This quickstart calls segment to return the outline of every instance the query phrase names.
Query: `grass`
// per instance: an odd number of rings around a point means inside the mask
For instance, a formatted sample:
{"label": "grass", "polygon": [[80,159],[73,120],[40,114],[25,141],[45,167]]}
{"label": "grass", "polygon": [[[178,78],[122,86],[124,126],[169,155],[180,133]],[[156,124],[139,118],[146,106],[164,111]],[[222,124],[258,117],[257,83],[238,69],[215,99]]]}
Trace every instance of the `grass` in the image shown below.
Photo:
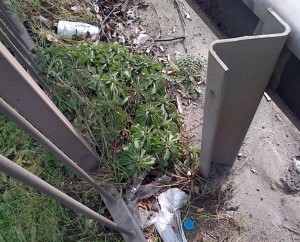
{"label": "grass", "polygon": [[[8,188],[6,188],[1,200],[0,213],[0,224],[1,232],[0,232],[2,241],[36,241],[37,238],[40,241],[62,241],[64,230],[60,228],[60,223],[66,215],[63,207],[62,207],[51,199],[40,195],[31,189],[29,189],[23,185],[17,183],[13,180],[10,180]],[[52,231],[48,231],[50,227]]]}
{"label": "grass", "polygon": [[[62,241],[116,241],[120,240],[120,235],[105,230],[103,226],[75,213],[49,198],[7,176],[3,173],[0,173],[0,242],[33,241],[51,241],[55,242]],[[65,168],[60,166],[59,161],[29,137],[26,133],[21,130],[4,116],[0,114],[0,152],[28,170],[32,172],[60,190],[66,192],[76,198],[83,203],[87,204],[95,210],[103,214],[104,208],[101,202],[100,196],[93,191],[86,189],[82,193],[82,187],[70,187],[70,181],[81,183],[73,175],[71,171]]]}
{"label": "grass", "polygon": [[[41,195],[1,173],[0,180],[0,190],[2,195],[0,198],[0,241],[35,241],[35,238],[41,239],[38,241],[61,241],[63,232],[60,228],[59,224],[65,214],[64,209],[59,204],[48,198]],[[2,115],[0,117],[0,132],[1,136],[0,145],[0,153],[8,157],[37,175],[43,176],[54,185],[60,188],[61,186],[60,182],[62,178],[61,174],[62,170],[59,166],[53,167],[55,171],[51,176],[44,172],[41,164],[45,162],[51,162],[51,155],[43,149],[26,134],[13,123],[9,121]],[[47,230],[50,226],[52,231]]]}

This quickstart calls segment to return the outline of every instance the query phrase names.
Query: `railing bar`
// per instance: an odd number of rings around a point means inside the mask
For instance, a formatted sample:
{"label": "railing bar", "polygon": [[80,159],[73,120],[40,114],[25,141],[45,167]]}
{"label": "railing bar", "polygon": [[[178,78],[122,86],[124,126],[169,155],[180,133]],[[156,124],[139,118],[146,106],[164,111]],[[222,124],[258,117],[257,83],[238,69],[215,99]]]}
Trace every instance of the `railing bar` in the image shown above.
{"label": "railing bar", "polygon": [[32,78],[29,74],[3,44],[0,41],[0,71],[1,75],[0,96],[4,99],[32,124],[66,154],[78,164],[82,168],[86,171],[96,170],[99,166],[100,161],[98,156],[84,138],[76,131],[74,127],[60,111]]}
{"label": "railing bar", "polygon": [[[33,69],[29,61],[23,55],[20,51],[12,42],[2,30],[1,28],[0,29],[0,37],[11,49],[16,56],[22,63],[26,69],[28,69],[30,74],[36,79],[39,85],[41,85],[41,86],[46,93],[50,95],[50,90],[41,78],[39,74]],[[2,23],[2,21],[0,18],[0,27],[1,27]]]}
{"label": "railing bar", "polygon": [[46,84],[42,79],[39,74],[41,72],[39,68],[33,59],[29,54],[28,56],[28,51],[24,46],[21,41],[14,36],[14,35],[8,28],[3,20],[0,19],[0,27],[3,31],[2,35],[6,35],[1,37],[5,38],[7,43],[13,51],[18,52],[19,57],[21,61],[26,67],[29,71],[30,73],[43,88],[46,93],[47,91],[47,94],[50,94],[50,90]]}
{"label": "railing bar", "polygon": [[49,184],[20,166],[16,164],[2,155],[0,155],[0,171],[1,171],[33,188],[50,197],[70,208],[94,220],[99,222],[104,225],[119,232],[123,233],[130,236],[134,236],[134,233],[131,231],[129,231],[123,227],[118,225],[110,220],[99,214],[82,204],[77,201]]}
{"label": "railing bar", "polygon": [[92,187],[98,191],[100,195],[104,197],[111,202],[115,202],[117,198],[113,195],[108,193],[107,191],[97,184],[93,178],[91,177],[83,170],[73,161],[56,146],[39,131],[23,117],[0,97],[0,111],[10,119],[17,124],[24,130],[30,134],[35,140],[46,148],[52,153],[67,166],[71,168],[77,175],[81,177],[89,183]]}
{"label": "railing bar", "polygon": [[[17,28],[13,22],[13,21],[9,15],[6,9],[6,8],[3,3],[3,0],[0,0],[0,16],[4,21],[6,24],[11,30],[15,36],[19,36],[19,33]],[[26,45],[22,38],[20,38],[20,40],[25,47]]]}

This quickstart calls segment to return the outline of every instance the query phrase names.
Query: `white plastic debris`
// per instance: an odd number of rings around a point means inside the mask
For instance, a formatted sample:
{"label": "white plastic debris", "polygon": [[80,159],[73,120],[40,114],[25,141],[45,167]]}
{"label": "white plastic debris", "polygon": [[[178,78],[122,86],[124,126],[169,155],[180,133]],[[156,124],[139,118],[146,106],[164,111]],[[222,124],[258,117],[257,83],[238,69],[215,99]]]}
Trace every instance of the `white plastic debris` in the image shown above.
{"label": "white plastic debris", "polygon": [[148,54],[151,52],[151,48],[147,48],[145,52]]}
{"label": "white plastic debris", "polygon": [[138,37],[134,39],[133,44],[139,45],[144,44],[145,44],[150,37],[149,35],[145,34],[139,34],[139,35]]}
{"label": "white plastic debris", "polygon": [[299,175],[300,173],[300,157],[295,157],[294,160],[294,165],[296,170]]}
{"label": "white plastic debris", "polygon": [[70,8],[73,12],[77,13],[83,10],[82,9],[82,8],[78,6],[71,6]]}
{"label": "white plastic debris", "polygon": [[184,192],[177,188],[172,188],[162,193],[158,197],[158,205],[156,201],[155,201],[150,205],[158,208],[159,212],[143,210],[137,209],[137,203],[139,199],[144,199],[155,195],[161,188],[165,184],[171,180],[171,178],[167,176],[163,176],[159,178],[151,183],[147,185],[141,185],[147,174],[145,173],[136,180],[133,184],[131,188],[126,191],[126,201],[129,209],[133,215],[135,219],[141,228],[146,228],[152,225],[154,225],[156,229],[159,233],[164,242],[187,242],[183,229],[182,224],[180,213],[179,209],[183,207],[187,202],[189,200],[189,196]]}
{"label": "white plastic debris", "polygon": [[181,57],[181,53],[179,51],[175,51],[175,58],[177,59]]}
{"label": "white plastic debris", "polygon": [[98,35],[100,33],[100,29],[99,28],[86,23],[80,22],[76,22],[62,21],[62,20],[58,22],[57,33],[60,37],[71,37],[75,35],[77,36],[86,37],[86,36],[88,32],[91,37]]}
{"label": "white plastic debris", "polygon": [[172,188],[162,193],[158,196],[158,201],[160,205],[161,209],[161,211],[167,211],[171,213],[173,213],[180,209],[181,208],[187,203],[189,199],[188,195],[184,192],[177,188]]}
{"label": "white plastic debris", "polygon": [[126,41],[124,36],[122,35],[118,35],[118,42],[124,44],[125,44],[125,40]]}
{"label": "white plastic debris", "polygon": [[99,3],[98,0],[94,0],[92,4],[93,6],[94,11],[97,13],[101,12],[100,11]]}
{"label": "white plastic debris", "polygon": [[264,95],[267,101],[270,102],[271,100],[270,96],[265,92],[264,91]]}
{"label": "white plastic debris", "polygon": [[124,31],[125,29],[124,25],[121,23],[117,23],[116,25],[116,29],[119,31]]}
{"label": "white plastic debris", "polygon": [[135,14],[133,10],[128,10],[127,13],[126,13],[128,18],[131,19],[135,19]]}
{"label": "white plastic debris", "polygon": [[158,201],[160,205],[161,210],[159,211],[157,220],[155,224],[155,227],[162,238],[164,242],[187,242],[186,238],[183,231],[181,218],[179,209],[185,205],[189,199],[187,194],[177,188],[172,188],[161,194],[158,197]]}
{"label": "white plastic debris", "polygon": [[191,17],[189,13],[188,12],[184,12],[184,15],[186,19],[191,20]]}
{"label": "white plastic debris", "polygon": [[163,47],[164,46],[159,46],[160,51],[163,52],[165,51]]}

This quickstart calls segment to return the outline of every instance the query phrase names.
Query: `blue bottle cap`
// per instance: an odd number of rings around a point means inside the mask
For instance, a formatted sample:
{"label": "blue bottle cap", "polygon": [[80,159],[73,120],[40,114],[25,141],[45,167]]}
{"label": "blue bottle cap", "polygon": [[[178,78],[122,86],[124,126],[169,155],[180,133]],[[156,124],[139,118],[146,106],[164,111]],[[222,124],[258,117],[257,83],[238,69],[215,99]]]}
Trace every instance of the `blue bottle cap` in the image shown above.
{"label": "blue bottle cap", "polygon": [[186,219],[183,224],[185,230],[189,231],[193,230],[195,226],[195,222],[191,219]]}

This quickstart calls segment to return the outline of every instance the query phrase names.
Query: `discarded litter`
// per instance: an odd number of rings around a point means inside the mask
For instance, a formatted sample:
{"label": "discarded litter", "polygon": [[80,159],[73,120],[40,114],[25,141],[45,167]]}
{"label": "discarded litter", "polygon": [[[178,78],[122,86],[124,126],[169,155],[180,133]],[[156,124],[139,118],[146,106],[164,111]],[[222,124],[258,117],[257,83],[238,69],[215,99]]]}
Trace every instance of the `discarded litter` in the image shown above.
{"label": "discarded litter", "polygon": [[190,231],[194,229],[195,225],[195,224],[194,220],[190,219],[186,219],[183,224],[183,225],[185,229],[185,230]]}
{"label": "discarded litter", "polygon": [[144,44],[145,44],[150,37],[149,35],[145,34],[139,34],[139,35],[138,37],[134,39],[133,44],[139,45]]}
{"label": "discarded litter", "polygon": [[180,216],[180,211],[177,211],[186,204],[188,200],[188,195],[179,189],[177,188],[172,188],[161,194],[158,197],[158,201],[160,205],[161,209],[158,214],[157,220],[155,224],[155,227],[162,238],[164,242],[185,242],[187,241],[182,228],[182,224]]}
{"label": "discarded litter", "polygon": [[172,180],[171,177],[165,176],[161,176],[163,177],[159,178],[155,181],[154,181],[147,185],[142,185],[136,192],[136,196],[138,199],[142,199],[150,197],[156,194],[161,188],[164,184],[166,184]]}
{"label": "discarded litter", "polygon": [[47,34],[46,38],[47,38],[48,41],[56,43],[59,43],[59,40],[55,35],[51,34]]}
{"label": "discarded litter", "polygon": [[123,35],[119,35],[118,38],[118,42],[123,43],[121,44],[125,44],[125,40],[126,41],[124,36]]}
{"label": "discarded litter", "polygon": [[80,22],[73,22],[60,20],[58,23],[57,30],[57,34],[61,37],[65,37],[80,36],[85,38],[88,34],[89,35],[92,37],[97,35],[100,33],[100,29],[99,28],[86,23]]}
{"label": "discarded litter", "polygon": [[147,48],[145,52],[148,54],[151,52],[151,48]]}
{"label": "discarded litter", "polygon": [[264,91],[264,95],[267,101],[270,102],[271,100],[270,96],[265,92]]}
{"label": "discarded litter", "polygon": [[159,46],[160,51],[163,52],[165,51],[163,47],[164,46]]}
{"label": "discarded litter", "polygon": [[[171,181],[171,178],[167,176],[163,176],[159,178],[151,183],[146,185],[141,185],[147,174],[148,173],[146,173],[141,176],[132,184],[131,188],[126,191],[126,201],[128,205],[128,207],[135,218],[138,224],[143,228],[149,227],[155,223],[157,219],[158,213],[153,211],[139,210],[138,211],[137,206],[138,200],[150,197],[156,194],[160,190],[162,186]],[[156,206],[157,207],[159,206],[155,200],[156,204],[152,204],[152,207]]]}
{"label": "discarded litter", "polygon": [[73,12],[77,13],[83,10],[82,9],[82,8],[78,6],[71,6],[70,8]]}
{"label": "discarded litter", "polygon": [[278,121],[282,122],[282,117],[278,114],[276,114],[276,119],[277,117]]}
{"label": "discarded litter", "polygon": [[100,12],[99,1],[97,0],[93,0],[92,4],[95,12],[98,13]]}
{"label": "discarded litter", "polygon": [[126,13],[128,18],[131,19],[135,19],[135,14],[133,10],[128,10],[127,13]]}
{"label": "discarded litter", "polygon": [[187,202],[189,198],[186,193],[177,188],[172,188],[160,194],[157,199],[153,199],[154,202],[150,202],[152,207],[155,206],[157,211],[149,210],[137,209],[138,200],[148,198],[154,195],[159,192],[162,186],[171,180],[171,178],[167,176],[163,176],[155,181],[147,185],[141,185],[147,174],[144,174],[135,181],[130,189],[126,193],[126,199],[128,207],[139,225],[144,228],[154,225],[164,242],[187,242],[183,229],[179,209],[183,207]]}
{"label": "discarded litter", "polygon": [[184,12],[184,15],[186,19],[191,20],[191,17],[189,13],[188,12]]}

